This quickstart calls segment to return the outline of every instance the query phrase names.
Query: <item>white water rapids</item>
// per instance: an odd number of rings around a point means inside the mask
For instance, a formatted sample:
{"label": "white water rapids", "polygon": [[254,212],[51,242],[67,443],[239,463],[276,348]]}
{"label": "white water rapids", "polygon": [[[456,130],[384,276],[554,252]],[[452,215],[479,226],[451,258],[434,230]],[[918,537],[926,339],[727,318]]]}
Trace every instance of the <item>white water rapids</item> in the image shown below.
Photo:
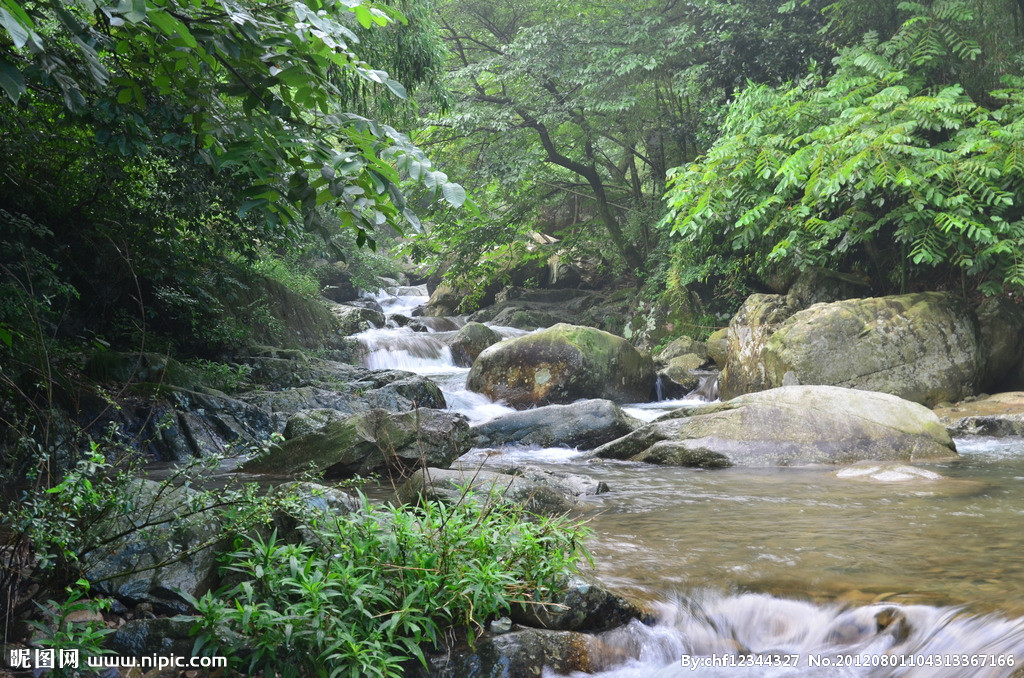
{"label": "white water rapids", "polygon": [[[607,482],[612,491],[595,499],[587,518],[594,535],[588,546],[594,557],[596,577],[647,602],[659,611],[657,624],[634,623],[601,635],[596,656],[608,659],[597,674],[606,678],[700,676],[1013,676],[1024,661],[1024,440],[957,440],[961,460],[925,466],[915,482],[885,482],[885,475],[869,480],[824,467],[699,470],[607,461],[585,463],[576,449],[511,447],[495,452],[471,451],[463,461],[489,463],[523,462],[590,476]],[[362,332],[367,367],[403,369],[430,377],[443,389],[449,408],[465,414],[474,425],[513,410],[465,389],[466,368],[454,367],[446,341],[465,319],[419,320],[429,331],[415,332],[402,326]],[[375,296],[387,313],[408,315],[427,300],[425,288]],[[631,415],[648,420],[690,401],[624,404]],[[507,337],[523,333],[511,328],[495,328]]]}

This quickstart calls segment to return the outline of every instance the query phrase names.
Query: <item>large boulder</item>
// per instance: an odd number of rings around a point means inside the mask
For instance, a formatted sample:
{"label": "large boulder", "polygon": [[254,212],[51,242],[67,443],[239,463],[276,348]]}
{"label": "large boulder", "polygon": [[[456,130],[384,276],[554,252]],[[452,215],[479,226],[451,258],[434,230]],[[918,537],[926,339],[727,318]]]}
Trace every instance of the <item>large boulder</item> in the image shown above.
{"label": "large boulder", "polygon": [[[544,515],[560,515],[575,508],[583,497],[597,495],[608,491],[607,484],[578,475],[559,473],[527,466],[503,468],[493,471],[476,468],[450,469],[429,468],[417,470],[396,492],[401,502],[414,503],[425,500],[454,504],[469,500],[522,504],[532,513]],[[467,499],[467,491],[472,491],[473,497]]]}
{"label": "large boulder", "polygon": [[863,460],[908,461],[947,459],[956,457],[955,445],[934,413],[922,406],[888,394],[826,386],[788,386],[745,395],[726,402],[678,411],[673,418],[662,418],[624,437],[596,449],[592,455],[603,458],[627,459],[659,464],[704,467],[827,464],[847,464]]}
{"label": "large boulder", "polygon": [[461,367],[470,367],[482,351],[488,347],[503,340],[500,334],[484,324],[476,322],[470,322],[465,325],[450,339],[449,344],[454,364]]}
{"label": "large boulder", "polygon": [[765,370],[763,358],[766,342],[796,310],[783,295],[754,294],[746,299],[730,322],[726,336],[725,360],[719,381],[721,397],[727,399],[746,393],[762,390],[772,386]]}
{"label": "large boulder", "polygon": [[816,305],[794,314],[765,342],[760,364],[766,388],[790,383],[833,385],[887,393],[930,406],[945,401],[955,401],[976,393],[984,376],[985,360],[980,346],[975,318],[970,308],[961,299],[949,294],[934,292],[875,298],[856,299]]}
{"label": "large boulder", "polygon": [[639,352],[623,338],[592,328],[560,323],[548,329],[495,344],[482,352],[473,365],[467,380],[467,388],[496,400],[501,400],[518,409],[539,405],[566,403],[582,398],[604,398],[621,402],[645,401],[650,399],[655,379],[651,357]]}
{"label": "large boulder", "polygon": [[377,409],[327,423],[321,430],[291,439],[273,448],[264,456],[245,463],[241,469],[248,471],[285,474],[322,471],[331,476],[364,475],[380,471],[403,472],[426,463],[431,466],[446,467],[469,449],[469,426],[464,416],[440,410],[422,409],[397,414]]}
{"label": "large boulder", "polygon": [[93,528],[97,539],[78,557],[85,575],[97,593],[113,597],[129,605],[149,603],[159,612],[182,613],[190,610],[190,605],[180,596],[179,591],[198,598],[217,583],[217,558],[222,551],[221,526],[213,511],[202,503],[202,498],[196,491],[183,487],[170,487],[150,480],[136,480],[118,514],[107,518]]}
{"label": "large boulder", "polygon": [[628,415],[610,400],[592,399],[565,405],[553,405],[514,412],[491,420],[471,428],[475,447],[485,447],[511,444],[536,445],[543,447],[573,447],[588,450],[627,434],[641,426],[642,422]]}

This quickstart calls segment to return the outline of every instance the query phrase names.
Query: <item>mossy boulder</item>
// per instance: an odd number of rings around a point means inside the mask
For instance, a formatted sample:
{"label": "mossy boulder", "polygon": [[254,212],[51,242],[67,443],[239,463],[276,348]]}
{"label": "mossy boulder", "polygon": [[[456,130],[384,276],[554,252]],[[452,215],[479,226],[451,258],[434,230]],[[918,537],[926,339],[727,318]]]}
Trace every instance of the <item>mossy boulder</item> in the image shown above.
{"label": "mossy boulder", "polygon": [[888,394],[826,386],[788,386],[741,396],[729,401],[679,411],[594,450],[593,455],[602,458],[626,459],[657,464],[713,468],[729,466],[777,466],[818,464],[846,464],[867,460],[907,462],[956,458],[955,445],[936,415],[925,407]]}
{"label": "mossy boulder", "polygon": [[378,310],[371,308],[327,302],[330,311],[336,319],[343,334],[348,335],[357,334],[369,329],[385,327],[386,319],[384,314]]}
{"label": "mossy boulder", "polygon": [[385,410],[375,409],[327,423],[322,429],[288,440],[272,449],[266,456],[246,462],[241,469],[246,471],[280,474],[296,474],[308,471],[321,472],[333,477],[370,474],[376,472],[402,472],[426,464],[437,467],[447,467],[457,458],[469,450],[470,444],[468,423],[464,416],[440,410],[422,409],[396,414]]}
{"label": "mossy boulder", "polygon": [[644,350],[651,350],[667,338],[691,329],[699,322],[701,307],[699,298],[685,288],[674,288],[663,292],[654,302],[641,302],[639,311],[626,323],[623,334],[632,344]]}
{"label": "mossy boulder", "polygon": [[[792,315],[766,340],[758,366],[763,381],[749,386],[773,387],[788,383],[832,385],[887,393],[930,406],[945,401],[955,401],[976,393],[985,375],[985,363],[974,314],[964,301],[950,294],[932,292],[895,296],[849,300],[816,305]],[[731,396],[735,393],[733,382],[729,382]]]}
{"label": "mossy boulder", "polygon": [[728,339],[728,328],[722,328],[712,333],[705,342],[708,356],[719,368],[725,367],[727,361],[729,340]]}
{"label": "mossy boulder", "polygon": [[469,367],[484,349],[502,340],[501,335],[486,325],[476,322],[468,322],[450,339],[449,344],[454,364],[461,367]]}
{"label": "mossy boulder", "polygon": [[763,354],[768,340],[795,311],[786,296],[778,295],[754,294],[747,298],[731,320],[726,333],[725,359],[719,382],[721,397],[727,399],[746,393],[762,390],[773,386],[765,370]]}
{"label": "mossy boulder", "polygon": [[625,339],[597,329],[560,323],[548,329],[495,344],[482,352],[472,366],[467,382],[467,388],[496,400],[501,400],[518,409],[539,405],[568,403],[581,398],[601,398],[621,402],[647,401],[650,397],[656,380],[651,357],[638,351]]}

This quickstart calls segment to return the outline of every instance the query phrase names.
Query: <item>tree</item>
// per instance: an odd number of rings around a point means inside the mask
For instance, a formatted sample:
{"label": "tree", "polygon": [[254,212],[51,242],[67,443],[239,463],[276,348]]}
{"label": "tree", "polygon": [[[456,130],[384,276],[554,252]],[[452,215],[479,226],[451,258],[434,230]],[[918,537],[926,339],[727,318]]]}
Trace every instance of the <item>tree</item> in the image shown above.
{"label": "tree", "polygon": [[[363,243],[373,229],[402,219],[417,223],[398,186],[403,175],[421,181],[453,204],[461,204],[466,194],[433,169],[425,155],[394,128],[359,114],[359,107],[367,108],[366,86],[377,87],[403,100],[407,95],[403,84],[359,58],[359,31],[407,21],[394,6],[361,0],[309,0],[285,3],[243,0],[123,0],[111,4],[101,0],[0,1],[0,21],[7,39],[0,42],[0,85],[11,103],[4,115],[29,116],[29,109],[43,110],[58,125],[92,133],[99,146],[112,146],[124,156],[145,154],[156,148],[189,154],[217,171],[244,178],[246,186],[238,195],[237,212],[262,211],[271,229],[320,226],[320,206],[334,206]],[[413,84],[428,77],[438,53],[429,49],[409,63]]]}
{"label": "tree", "polygon": [[1010,77],[1007,87],[990,95],[1000,105],[990,109],[975,101],[948,75],[980,55],[978,44],[957,31],[974,16],[963,3],[947,2],[919,8],[890,40],[880,44],[870,35],[861,46],[843,51],[833,76],[810,75],[791,88],[749,86],[732,105],[721,136],[704,157],[674,171],[667,196],[669,211],[665,221],[699,259],[714,251],[731,251],[733,256],[752,255],[763,273],[775,265],[797,268],[818,265],[869,272],[879,283],[905,287],[907,275],[942,266],[975,278],[989,293],[1024,281],[1024,80]]}

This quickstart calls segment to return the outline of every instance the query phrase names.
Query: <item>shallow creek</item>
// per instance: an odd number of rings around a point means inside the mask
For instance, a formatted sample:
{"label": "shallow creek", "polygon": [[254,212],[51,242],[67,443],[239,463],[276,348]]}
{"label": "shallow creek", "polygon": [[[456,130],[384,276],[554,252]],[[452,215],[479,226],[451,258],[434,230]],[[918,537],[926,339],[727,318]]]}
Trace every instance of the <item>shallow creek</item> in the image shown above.
{"label": "shallow creek", "polygon": [[[602,676],[1011,676],[1024,662],[1024,439],[957,439],[960,460],[917,467],[947,478],[903,480],[823,467],[699,470],[586,459],[574,449],[505,448],[500,454],[472,451],[461,460],[463,464],[527,463],[591,476],[606,481],[612,492],[593,498],[585,515],[594,534],[588,544],[599,579],[652,604],[661,617],[655,626],[632,625],[603,636],[607,652],[632,658]],[[359,336],[367,347],[367,367],[407,369],[436,379],[451,407],[478,423],[512,410],[464,389],[466,370],[454,367],[441,333],[455,330],[464,321],[427,320],[437,331],[416,333],[404,328],[371,330]],[[407,312],[427,298],[379,296],[386,313]],[[632,415],[650,420],[682,402],[626,405]],[[878,615],[904,619],[879,633]],[[725,666],[693,666],[714,657]],[[507,337],[522,331],[496,327]]]}

